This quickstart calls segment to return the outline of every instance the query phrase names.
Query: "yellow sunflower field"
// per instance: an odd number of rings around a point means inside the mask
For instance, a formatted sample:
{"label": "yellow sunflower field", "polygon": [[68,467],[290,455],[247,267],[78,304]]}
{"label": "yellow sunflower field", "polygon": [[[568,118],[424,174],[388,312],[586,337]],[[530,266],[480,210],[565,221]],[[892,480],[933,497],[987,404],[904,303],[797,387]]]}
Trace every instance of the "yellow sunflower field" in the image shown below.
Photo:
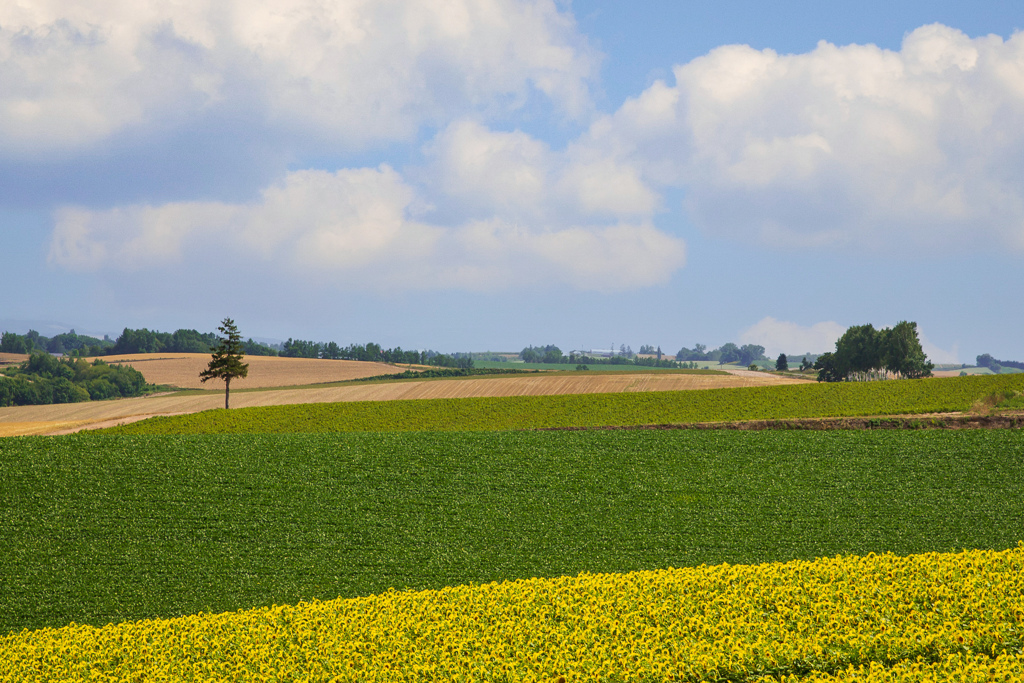
{"label": "yellow sunflower field", "polygon": [[373,596],[97,626],[75,625],[0,635],[0,681],[160,681],[203,680],[266,681],[800,681],[1024,681],[1024,545],[1006,551],[850,556],[758,565],[730,565],[525,580],[422,591],[393,591]]}

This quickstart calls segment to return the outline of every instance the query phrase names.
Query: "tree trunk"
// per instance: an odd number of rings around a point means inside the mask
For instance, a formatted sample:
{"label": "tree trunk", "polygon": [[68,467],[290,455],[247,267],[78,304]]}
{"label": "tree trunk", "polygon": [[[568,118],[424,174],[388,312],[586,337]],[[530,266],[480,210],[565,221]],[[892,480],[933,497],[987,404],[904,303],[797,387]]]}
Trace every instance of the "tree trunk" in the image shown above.
{"label": "tree trunk", "polygon": [[225,410],[229,409],[229,395],[230,377],[225,378]]}

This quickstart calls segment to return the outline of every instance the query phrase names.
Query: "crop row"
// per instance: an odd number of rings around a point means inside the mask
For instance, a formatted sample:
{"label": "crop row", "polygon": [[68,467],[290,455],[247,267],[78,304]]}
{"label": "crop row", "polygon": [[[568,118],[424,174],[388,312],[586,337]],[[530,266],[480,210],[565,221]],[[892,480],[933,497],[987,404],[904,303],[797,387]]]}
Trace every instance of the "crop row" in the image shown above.
{"label": "crop row", "polygon": [[903,554],[971,548],[1006,549],[1024,538],[1024,439],[1019,431],[639,431],[403,433],[392,434],[160,436],[81,435],[0,439],[0,632],[77,623],[94,624],[376,594],[393,587],[424,589],[479,582],[723,563],[749,563],[889,551]]}
{"label": "crop row", "polygon": [[901,661],[895,664],[876,662],[854,666],[832,673],[823,672],[777,677],[766,677],[758,683],[933,683],[940,680],[961,683],[1017,683],[1024,680],[1024,658],[1019,654],[1002,653],[994,657],[988,654],[954,652],[934,660],[921,658]]}
{"label": "crop row", "polygon": [[968,410],[978,400],[994,394],[1024,390],[1024,374],[869,382],[810,384],[663,392],[470,398],[293,405],[210,411],[195,414],[154,418],[109,430],[127,434],[179,434],[386,431],[462,431],[657,424],[722,421],[907,414]]}
{"label": "crop row", "polygon": [[1024,546],[1005,551],[969,551],[953,554],[847,556],[761,565],[723,565],[618,574],[597,574],[461,586],[429,591],[391,591],[375,596],[95,627],[76,625],[0,636],[0,678],[7,680],[192,680],[481,681],[743,681],[793,676],[815,680],[849,680],[884,669],[888,681],[914,681],[942,671],[987,680],[1019,680],[1024,642]]}

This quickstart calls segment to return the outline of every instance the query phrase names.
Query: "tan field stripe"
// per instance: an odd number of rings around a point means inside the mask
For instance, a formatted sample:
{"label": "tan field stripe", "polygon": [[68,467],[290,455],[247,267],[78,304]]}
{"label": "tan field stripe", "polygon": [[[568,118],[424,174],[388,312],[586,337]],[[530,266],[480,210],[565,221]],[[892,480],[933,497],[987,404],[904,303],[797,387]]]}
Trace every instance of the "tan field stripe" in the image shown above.
{"label": "tan field stripe", "polygon": [[[406,368],[383,363],[358,361],[250,356],[246,356],[244,360],[249,366],[248,377],[232,380],[232,389],[238,389],[295,386],[344,381],[401,372]],[[130,365],[142,373],[148,383],[183,388],[206,389],[212,387],[211,383],[203,384],[199,378],[200,372],[206,368],[210,360],[210,354],[158,354],[107,355],[100,358],[108,363]]]}

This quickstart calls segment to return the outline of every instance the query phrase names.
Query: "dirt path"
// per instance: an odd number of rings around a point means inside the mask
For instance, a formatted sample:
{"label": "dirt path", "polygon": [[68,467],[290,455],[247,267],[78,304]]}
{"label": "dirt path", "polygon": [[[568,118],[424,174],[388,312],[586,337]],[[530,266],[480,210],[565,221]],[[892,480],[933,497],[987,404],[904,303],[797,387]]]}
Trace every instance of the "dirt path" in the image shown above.
{"label": "dirt path", "polygon": [[[581,373],[577,375],[542,375],[474,377],[462,379],[376,383],[232,393],[231,408],[307,403],[448,398],[629,392],[634,391],[670,391],[799,383],[803,381],[762,373],[749,373],[750,376],[655,373],[631,373],[593,374]],[[200,395],[173,394],[121,400],[44,406],[24,406],[0,408],[0,436],[67,433],[102,426],[112,426],[153,416],[189,413],[223,407],[223,393],[211,391]]]}

